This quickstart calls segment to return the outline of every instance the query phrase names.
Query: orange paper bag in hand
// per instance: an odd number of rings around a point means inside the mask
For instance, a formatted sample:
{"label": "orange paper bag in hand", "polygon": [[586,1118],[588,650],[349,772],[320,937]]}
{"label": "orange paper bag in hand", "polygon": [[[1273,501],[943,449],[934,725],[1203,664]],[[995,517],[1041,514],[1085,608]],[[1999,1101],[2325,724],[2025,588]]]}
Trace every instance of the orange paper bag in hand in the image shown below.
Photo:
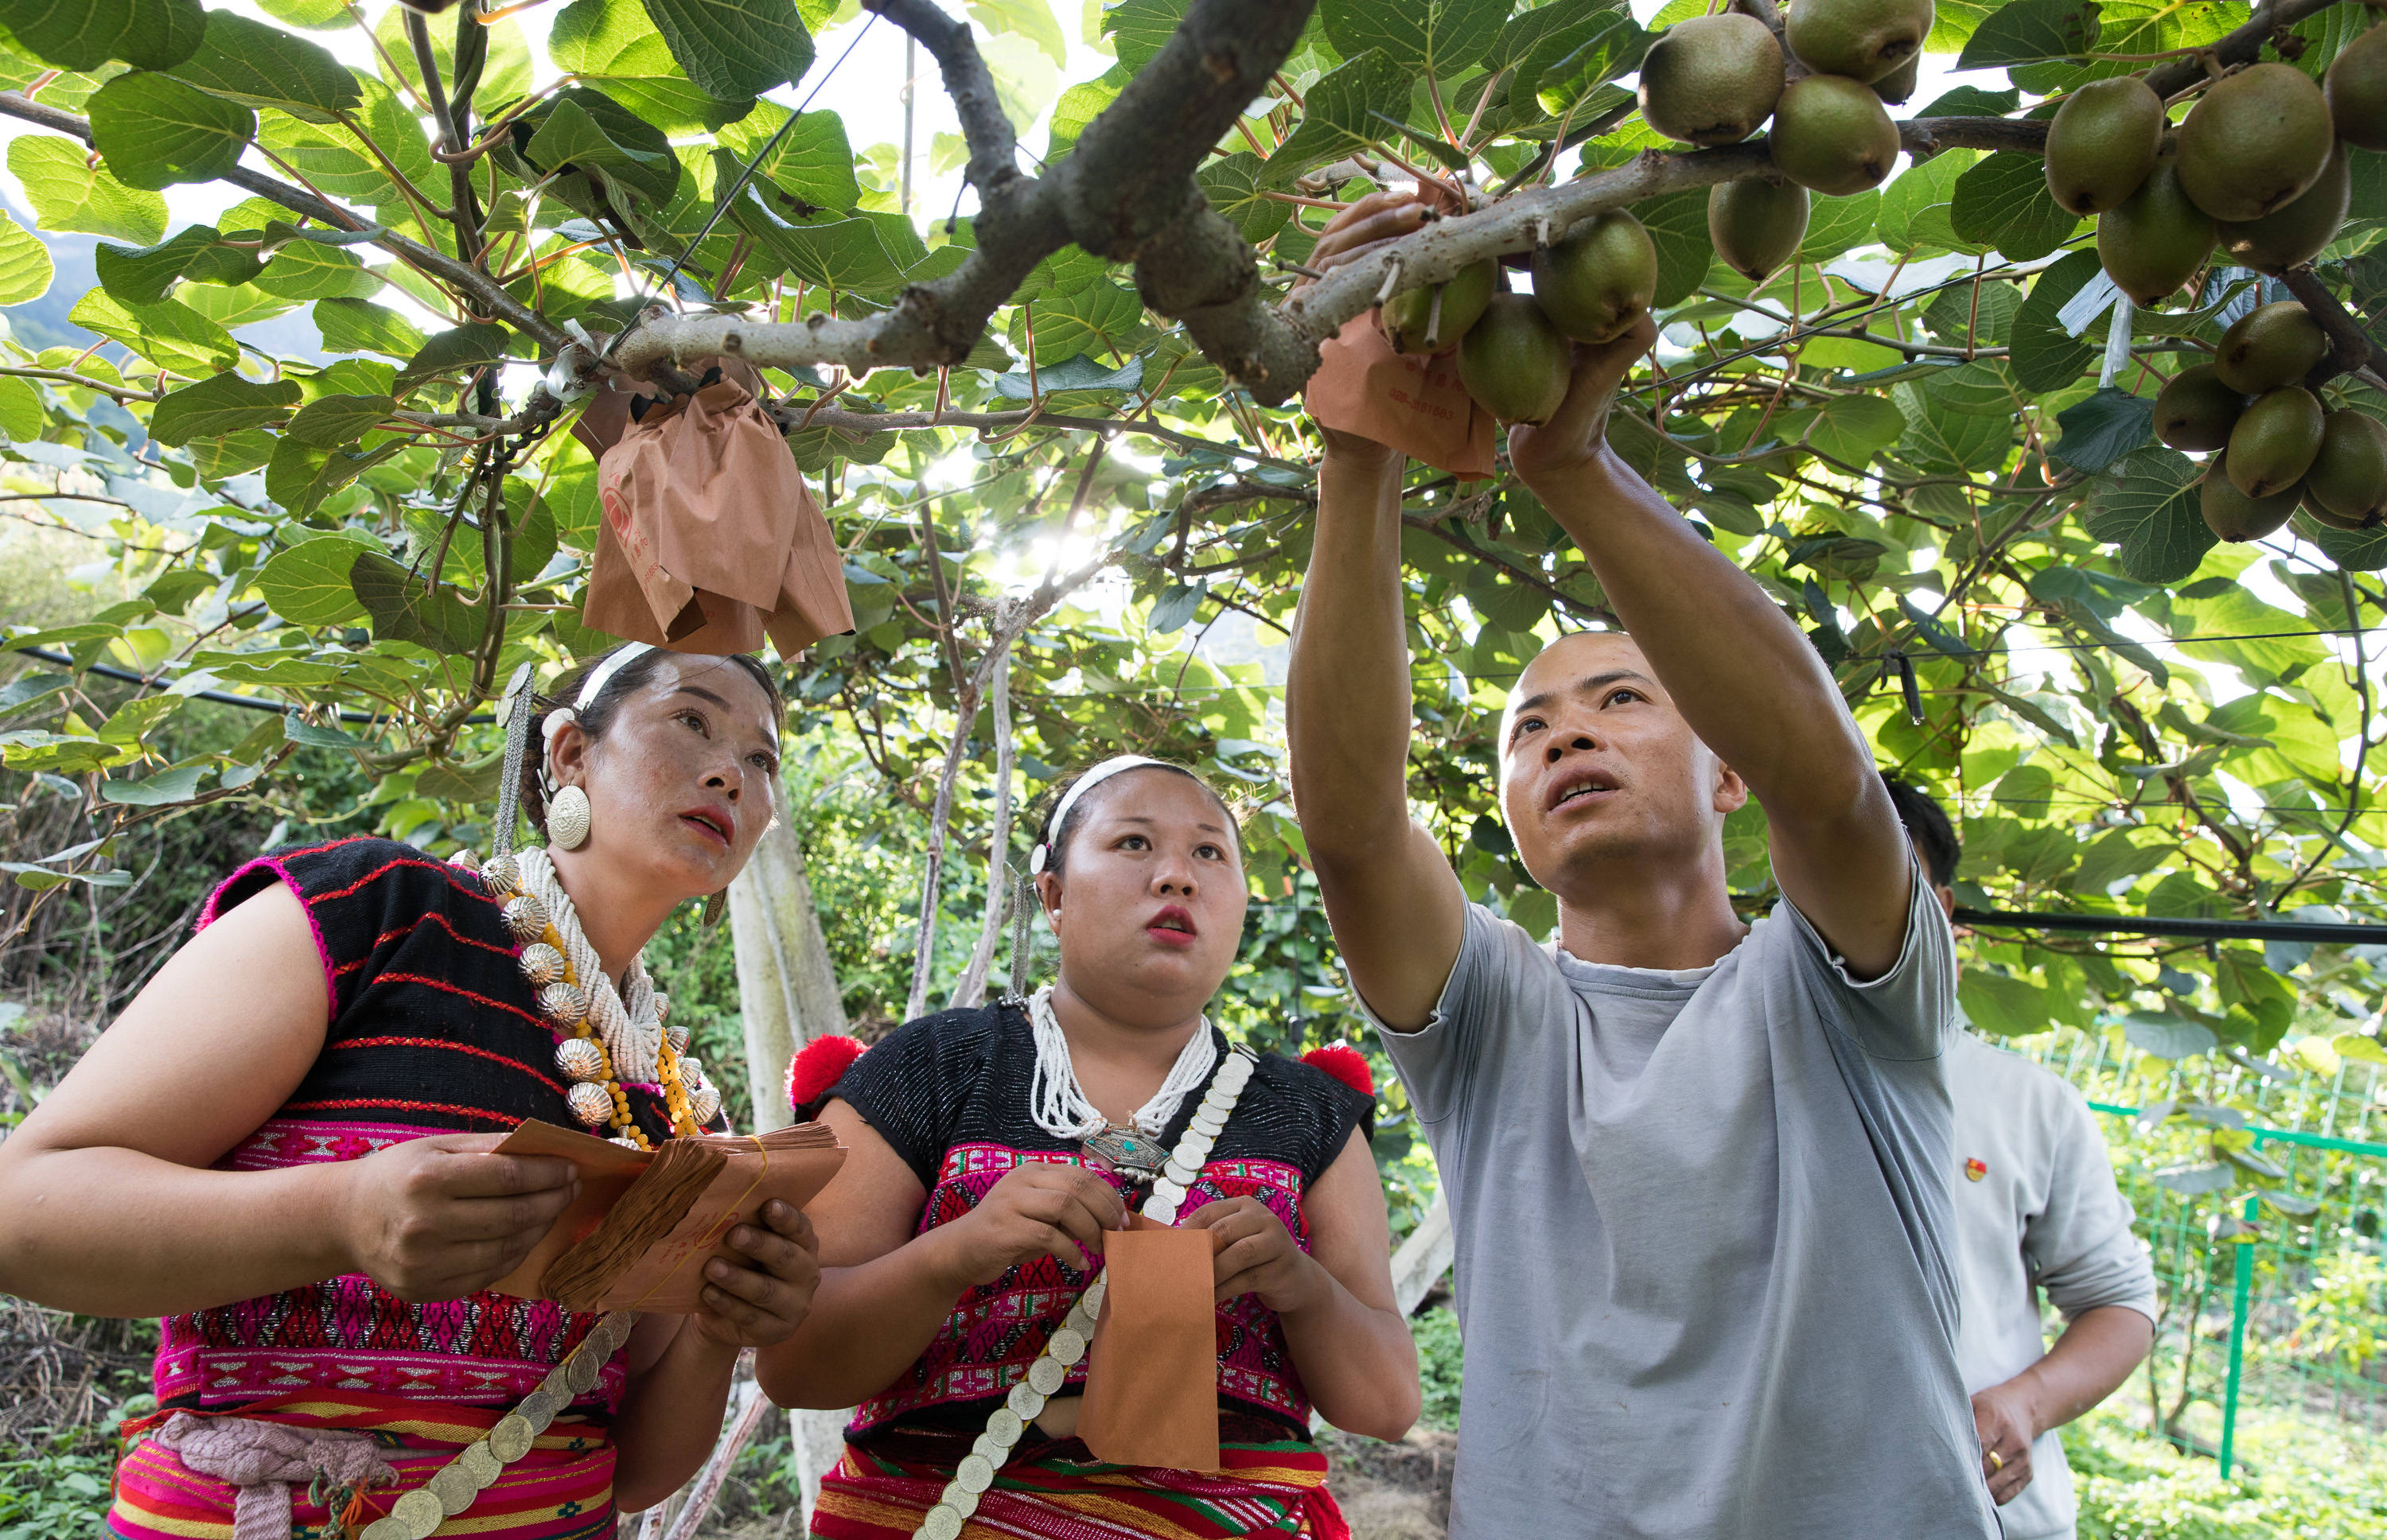
{"label": "orange paper bag in hand", "polygon": [[644,410],[602,454],[600,463],[600,524],[584,612],[587,625],[623,637],[692,652],[751,651],[766,633],[787,659],[823,637],[852,629],[840,553],[777,426],[742,379],[751,370],[709,379],[695,394]]}
{"label": "orange paper bag in hand", "polygon": [[1372,311],[1345,322],[1336,336],[1320,345],[1321,364],[1305,387],[1308,414],[1323,427],[1356,434],[1462,478],[1488,477],[1495,470],[1495,419],[1475,403],[1459,378],[1456,352],[1429,357],[1395,351]]}
{"label": "orange paper bag in hand", "polygon": [[1090,1352],[1085,1394],[1076,1433],[1098,1459],[1110,1463],[1209,1471],[1219,1470],[1216,1306],[1213,1276],[1214,1237],[1211,1231],[1171,1229],[1135,1214],[1128,1230],[1105,1235],[1106,1294]]}

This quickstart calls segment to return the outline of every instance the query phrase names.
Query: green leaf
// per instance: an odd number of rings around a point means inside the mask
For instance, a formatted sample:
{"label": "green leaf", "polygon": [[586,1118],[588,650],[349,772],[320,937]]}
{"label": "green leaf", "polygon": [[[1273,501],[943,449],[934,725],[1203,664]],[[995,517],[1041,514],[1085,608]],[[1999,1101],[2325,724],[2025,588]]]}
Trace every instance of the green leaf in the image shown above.
{"label": "green leaf", "polygon": [[530,162],[549,174],[567,165],[605,170],[660,206],[669,204],[680,178],[679,163],[662,136],[600,95],[584,91],[569,93],[556,103],[524,151]]}
{"label": "green leaf", "polygon": [[1951,149],[1910,169],[1884,189],[1877,221],[1878,238],[1895,254],[1906,256],[1935,250],[1952,250],[1973,255],[1979,247],[1958,237],[1950,218],[1957,182],[1976,161],[1977,152]]}
{"label": "green leaf", "polygon": [[114,59],[144,69],[161,69],[174,66],[199,45],[206,18],[199,0],[10,0],[0,19],[19,44],[46,62],[69,70],[90,71]]}
{"label": "green leaf", "polygon": [[1583,40],[1571,51],[1546,65],[1534,84],[1535,99],[1543,109],[1554,117],[1563,116],[1585,102],[1597,88],[1636,68],[1654,37],[1621,10],[1605,12],[1595,18]]}
{"label": "green leaf", "polygon": [[1491,46],[1508,15],[1510,0],[1406,0],[1389,5],[1378,0],[1321,0],[1317,12],[1329,40],[1343,57],[1353,58],[1372,47],[1397,65],[1447,80],[1477,61]]}
{"label": "green leaf", "polygon": [[1264,183],[1282,186],[1306,170],[1367,148],[1383,131],[1376,114],[1404,115],[1408,100],[1408,80],[1400,68],[1378,52],[1370,50],[1352,57],[1314,82],[1305,97],[1305,110],[1299,124],[1265,163]]}
{"label": "green leaf", "polygon": [[1710,190],[1699,188],[1668,195],[1638,204],[1632,210],[1649,233],[1658,259],[1658,279],[1652,305],[1661,309],[1682,302],[1705,282],[1715,252],[1706,219]]}
{"label": "green leaf", "polygon": [[[843,122],[838,112],[823,110],[803,114],[757,168],[757,173],[791,198],[822,210],[849,211],[860,202],[861,193]],[[721,143],[732,150],[743,165],[787,122],[788,112],[774,103],[763,102],[747,117],[720,134]],[[788,209],[789,216],[801,216],[803,209]],[[716,189],[723,185],[716,170]]]}
{"label": "green leaf", "polygon": [[158,806],[188,802],[196,795],[198,784],[207,770],[204,764],[163,771],[141,780],[103,779],[99,786],[100,798],[112,803],[138,806]]}
{"label": "green leaf", "polygon": [[1063,359],[1077,353],[1123,356],[1132,351],[1137,334],[1143,325],[1143,308],[1134,292],[1106,279],[1077,292],[1049,298],[1035,305],[1033,333],[1038,356]]}
{"label": "green leaf", "polygon": [[2152,437],[2153,401],[2107,385],[2056,414],[2064,435],[2048,448],[2049,457],[2090,473],[2102,473],[2130,451],[2147,444]]}
{"label": "green leaf", "polygon": [[[1130,392],[1141,387],[1144,368],[1141,358],[1130,358],[1126,364],[1117,369],[1107,369],[1081,353],[1040,370],[1034,385],[1047,396],[1071,391]],[[1031,400],[1035,395],[1025,372],[999,376],[992,383],[994,394],[1012,400]]]}
{"label": "green leaf", "polygon": [[1863,468],[1876,452],[1896,444],[1906,427],[1902,415],[1891,402],[1878,396],[1853,394],[1835,398],[1825,404],[1807,431],[1807,442],[1815,449],[1850,467]]}
{"label": "green leaf", "polygon": [[1125,0],[1120,4],[1106,6],[1102,16],[1102,34],[1114,40],[1118,63],[1130,71],[1140,70],[1163,47],[1183,19],[1188,0]]}
{"label": "green leaf", "polygon": [[0,434],[11,440],[21,442],[39,439],[45,423],[45,415],[40,395],[32,383],[21,378],[0,377]]}
{"label": "green leaf", "polygon": [[374,550],[360,551],[350,570],[349,578],[354,593],[371,617],[376,638],[411,642],[442,653],[467,653],[480,644],[483,619],[477,608],[457,598],[452,587],[444,586],[435,594],[398,563]]}
{"label": "green leaf", "polygon": [[188,446],[196,473],[202,484],[211,486],[255,470],[268,463],[276,439],[263,428],[245,430],[223,438],[200,437]]}
{"label": "green leaf", "polygon": [[394,442],[358,455],[340,449],[323,450],[285,435],[276,442],[266,470],[267,495],[294,516],[304,517],[370,468],[403,451],[404,445]]}
{"label": "green leaf", "polygon": [[425,346],[423,335],[397,312],[360,299],[322,299],[315,302],[313,313],[324,351],[332,353],[372,352],[401,360],[411,359]]}
{"label": "green leaf", "polygon": [[385,395],[326,395],[308,403],[290,422],[285,431],[288,436],[317,448],[337,448],[355,442],[387,418],[396,407],[392,398]]}
{"label": "green leaf", "polygon": [[1843,197],[1815,196],[1811,201],[1811,219],[1798,255],[1800,260],[1819,264],[1871,240],[1878,217],[1882,193],[1876,188]]}
{"label": "green leaf", "polygon": [[155,190],[177,183],[215,180],[233,169],[257,130],[256,115],[247,107],[220,99],[167,75],[137,70],[113,79],[94,95],[87,105],[95,141],[109,170],[127,186]]}
{"label": "green leaf", "polygon": [[1249,150],[1239,150],[1206,163],[1195,175],[1210,206],[1232,223],[1255,245],[1264,242],[1282,229],[1291,216],[1293,207],[1260,192],[1266,164]]}
{"label": "green leaf", "polygon": [[303,240],[286,245],[253,280],[258,290],[283,299],[304,301],[330,298],[363,298],[379,292],[385,281],[366,269],[354,253]]}
{"label": "green leaf", "polygon": [[1055,105],[1049,120],[1048,146],[1045,157],[1048,163],[1065,155],[1090,123],[1117,98],[1120,85],[1111,78],[1119,71],[1116,69],[1094,81],[1081,82],[1064,88]]}
{"label": "green leaf", "polygon": [[162,238],[167,220],[165,202],[156,192],[129,188],[103,168],[90,169],[81,146],[57,136],[25,134],[9,141],[6,158],[9,170],[19,180],[36,216],[36,227],[46,231],[88,233],[149,246]]}
{"label": "green leaf", "polygon": [[757,96],[777,85],[802,78],[815,56],[813,39],[790,0],[643,0],[647,12],[690,81],[708,95],[727,101]]}
{"label": "green leaf", "polygon": [[2042,157],[2018,152],[2000,152],[1974,164],[1957,181],[1950,210],[1951,228],[1961,240],[1996,249],[2012,262],[2032,261],[2059,248],[2079,225],[2081,220],[2055,203],[2048,189]]}
{"label": "green leaf", "polygon": [[2026,979],[1995,973],[1975,966],[1963,970],[1959,982],[1959,1002],[1973,1025],[1984,1032],[2000,1037],[2027,1036],[2052,1029],[2056,1024],[2050,1010],[2045,991]]}
{"label": "green leaf", "polygon": [[284,740],[304,746],[338,750],[352,750],[365,747],[363,740],[335,726],[311,725],[301,721],[294,713],[284,716]]}
{"label": "green leaf", "polygon": [[277,615],[297,625],[324,626],[344,624],[364,613],[364,607],[350,584],[350,571],[368,548],[358,542],[335,537],[313,539],[278,552],[267,562],[258,576],[258,587]]}
{"label": "green leaf", "polygon": [[2146,448],[2130,452],[2116,469],[2117,480],[2103,489],[2082,517],[2082,527],[2094,539],[2118,545],[2121,566],[2129,576],[2142,583],[2169,584],[2183,581],[2195,572],[2216,539],[2202,517],[2197,486],[2203,468],[2184,456],[2168,448]]}
{"label": "green leaf", "polygon": [[2017,385],[2027,391],[2040,393],[2055,391],[2074,381],[2095,356],[2097,348],[2066,334],[2057,317],[2062,308],[2102,271],[2095,251],[2078,251],[2062,258],[2040,274],[2014,318],[2009,365]]}
{"label": "green leaf", "polygon": [[511,336],[504,327],[489,323],[476,322],[442,332],[430,337],[398,373],[394,390],[401,395],[437,376],[472,370],[504,360]]}
{"label": "green leaf", "polygon": [[[1021,36],[1048,57],[1056,69],[1067,69],[1069,63],[1067,39],[1046,0],[971,0],[967,13],[991,34]],[[1508,0],[1499,0],[1504,7]]]}
{"label": "green leaf", "polygon": [[[404,198],[384,164],[385,159],[436,208],[450,196],[448,176],[430,158],[428,142],[413,110],[379,79],[351,72],[363,102],[342,124],[319,126],[285,112],[271,109],[260,117],[259,144],[328,196],[358,204],[395,208],[398,218],[411,217]],[[381,151],[377,158],[358,145],[360,136]]]}
{"label": "green leaf", "polygon": [[[485,46],[474,93],[476,101],[499,107],[528,94],[534,87],[535,68],[521,26],[499,6],[491,5],[486,10],[503,19],[479,23]],[[381,79],[392,88],[420,100],[422,93],[421,72],[406,32],[402,11],[385,8],[373,32]],[[429,26],[435,69],[453,95],[458,79],[453,48],[456,26],[441,18]]]}
{"label": "green leaf", "polygon": [[219,438],[280,420],[301,401],[302,389],[294,379],[257,384],[227,370],[170,393],[153,410],[148,426],[151,436],[167,445],[180,447],[201,439]]}
{"label": "green leaf", "polygon": [[252,107],[278,108],[308,121],[326,124],[359,107],[362,99],[357,82],[333,55],[320,45],[228,10],[208,12],[206,35],[197,50],[170,71],[173,77],[217,96]]}
{"label": "green leaf", "polygon": [[903,282],[904,267],[889,249],[880,224],[865,217],[789,222],[770,212],[751,186],[731,205],[730,221],[763,244],[789,270],[806,282],[868,296],[890,294]]}
{"label": "green leaf", "polygon": [[2132,1045],[2155,1057],[2176,1062],[2213,1051],[2219,1043],[2212,1031],[2203,1026],[2173,1016],[2151,1012],[2132,1012],[2124,1024],[2125,1036]]}
{"label": "green leaf", "polygon": [[2377,571],[2387,567],[2387,524],[2359,531],[2347,531],[2320,525],[2314,522],[2310,530],[2312,537],[2338,566],[2349,571]]}
{"label": "green leaf", "polygon": [[1914,404],[1906,411],[1909,426],[1899,450],[1923,469],[1940,473],[1978,473],[1999,468],[2010,452],[2013,440],[2013,423],[2007,418],[1958,410],[1934,401],[1913,385],[1895,386],[1897,395]]}
{"label": "green leaf", "polygon": [[276,19],[291,25],[309,30],[334,30],[347,27],[350,20],[345,0],[255,0],[259,8]]}
{"label": "green leaf", "polygon": [[2101,32],[2100,7],[2095,0],[2013,0],[1992,11],[1973,33],[1954,66],[1958,71],[2077,57],[2094,49]]}
{"label": "green leaf", "polygon": [[122,344],[155,365],[181,374],[196,375],[230,368],[238,359],[238,347],[224,329],[185,305],[170,299],[151,306],[131,307],[120,305],[103,290],[90,292],[69,311],[69,322]]}
{"label": "green leaf", "polygon": [[192,225],[159,245],[135,250],[103,242],[95,246],[95,266],[103,289],[122,306],[152,306],[164,300],[200,252],[215,246],[221,237],[213,225]]}
{"label": "green leaf", "polygon": [[0,305],[16,305],[38,298],[47,291],[55,270],[44,243],[0,209]]}

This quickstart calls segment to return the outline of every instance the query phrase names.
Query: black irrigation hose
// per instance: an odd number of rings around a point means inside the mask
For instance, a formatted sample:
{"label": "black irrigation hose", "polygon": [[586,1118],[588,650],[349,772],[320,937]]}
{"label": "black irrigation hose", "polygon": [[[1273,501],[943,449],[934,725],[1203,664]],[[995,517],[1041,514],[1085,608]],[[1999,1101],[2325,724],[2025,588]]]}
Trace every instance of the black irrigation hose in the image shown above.
{"label": "black irrigation hose", "polygon": [[[145,675],[103,663],[78,665],[71,656],[34,648],[16,650],[32,658],[154,689],[158,688],[158,681]],[[303,710],[297,704],[209,689],[195,692],[195,698],[250,710],[264,711],[287,715]],[[341,708],[338,712],[339,721],[362,725],[381,725],[385,719],[374,714]],[[490,713],[468,716],[462,725],[485,725],[496,720]]]}
{"label": "black irrigation hose", "polygon": [[2259,921],[2118,916],[2060,913],[1987,911],[1959,906],[1952,915],[1954,924],[1975,928],[2032,929],[2090,934],[2166,937],[2202,940],[2300,940],[2319,943],[2387,944],[2387,924],[2341,924],[2297,921]]}

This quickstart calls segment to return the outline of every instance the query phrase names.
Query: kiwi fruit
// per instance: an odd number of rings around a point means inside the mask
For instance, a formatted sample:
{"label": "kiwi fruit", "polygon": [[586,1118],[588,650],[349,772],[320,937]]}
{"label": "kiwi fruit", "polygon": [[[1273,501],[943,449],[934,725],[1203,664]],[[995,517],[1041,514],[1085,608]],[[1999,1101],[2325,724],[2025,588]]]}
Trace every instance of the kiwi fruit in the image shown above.
{"label": "kiwi fruit", "polygon": [[1729,267],[1754,282],[1762,281],[1795,256],[1809,226],[1812,196],[1807,189],[1795,183],[1753,178],[1716,184],[1709,195],[1708,223],[1712,246]]}
{"label": "kiwi fruit", "polygon": [[2352,180],[2348,145],[2342,141],[2333,151],[2318,181],[2302,196],[2260,220],[2240,223],[2225,222],[2218,226],[2219,246],[2240,265],[2275,276],[2311,260],[2334,239],[2351,209]]}
{"label": "kiwi fruit", "polygon": [[2205,524],[2219,539],[2235,542],[2252,541],[2268,535],[2284,525],[2296,508],[2303,489],[2296,486],[2261,498],[2251,498],[2240,490],[2227,473],[2225,454],[2209,462],[2200,486],[2200,507]]}
{"label": "kiwi fruit", "polygon": [[2326,413],[2319,448],[2305,478],[2306,494],[2329,512],[2352,522],[2350,527],[2366,527],[2387,510],[2387,423],[2349,409]]}
{"label": "kiwi fruit", "polygon": [[2375,26],[2348,44],[2328,69],[2324,81],[2324,95],[2330,110],[2337,135],[2345,142],[2369,150],[2387,150],[2387,26]]}
{"label": "kiwi fruit", "polygon": [[1816,74],[1846,77],[1867,84],[1892,73],[1919,54],[1936,19],[1933,0],[1798,0],[1785,19],[1784,39],[1794,55]]}
{"label": "kiwi fruit", "polygon": [[1535,298],[1543,313],[1565,336],[1586,343],[1604,343],[1621,335],[1649,305],[1657,284],[1657,259],[1653,242],[1636,218],[1623,209],[1609,209],[1574,224],[1556,244],[1534,253],[1530,263]]}
{"label": "kiwi fruit", "polygon": [[1474,400],[1502,422],[1546,423],[1563,401],[1572,377],[1572,347],[1533,297],[1512,294],[1492,296],[1483,314],[1459,345],[1459,364],[1461,380]]}
{"label": "kiwi fruit", "polygon": [[2315,522],[2330,528],[2348,531],[2357,531],[2372,527],[2381,522],[2380,514],[2367,517],[2341,515],[2330,510],[2316,498],[2308,485],[2303,488],[2301,511]]}
{"label": "kiwi fruit", "polygon": [[1638,104],[1648,127],[1669,138],[1702,146],[1728,145],[1747,139],[1770,116],[1785,84],[1785,63],[1780,45],[1770,29],[1751,16],[1729,13],[1688,19],[1673,25],[1650,45],[1639,68]]}
{"label": "kiwi fruit", "polygon": [[2119,205],[2099,216],[2096,235],[2097,251],[2106,274],[2141,307],[2154,307],[2178,291],[2202,269],[2216,242],[2216,222],[2185,196],[2171,160],[2160,160],[2135,193]]}
{"label": "kiwi fruit", "polygon": [[1903,105],[1911,99],[1919,84],[1922,54],[1918,51],[1903,64],[1886,75],[1869,83],[1877,96],[1887,105]]}
{"label": "kiwi fruit", "polygon": [[1497,259],[1486,258],[1463,269],[1449,281],[1398,294],[1382,307],[1381,325],[1398,352],[1433,354],[1451,350],[1475,322],[1495,290],[1498,270]]}
{"label": "kiwi fruit", "polygon": [[2327,335],[2301,302],[2286,300],[2257,307],[2230,325],[2220,338],[2212,367],[2222,383],[2246,395],[2257,396],[2301,380],[2330,352]]}
{"label": "kiwi fruit", "polygon": [[2267,392],[2249,405],[2233,426],[2227,450],[2228,474],[2237,489],[2250,498],[2262,499],[2292,487],[2305,477],[2318,452],[2322,438],[2323,410],[2314,394],[2294,385]]}
{"label": "kiwi fruit", "polygon": [[2205,452],[2225,448],[2230,431],[2246,405],[2246,396],[2222,382],[2212,364],[2199,364],[2179,372],[2159,392],[2154,402],[2154,431],[2163,443],[2182,451]]}
{"label": "kiwi fruit", "polygon": [[1835,196],[1850,196],[1878,185],[1888,175],[1901,149],[1897,127],[1870,87],[1847,76],[1815,73],[1789,83],[1775,104],[1770,150],[1774,164],[1787,178],[1812,191]]}
{"label": "kiwi fruit", "polygon": [[2067,95],[2050,123],[2045,145],[2045,175],[2051,192],[2059,206],[2078,215],[2096,214],[2117,206],[2138,189],[2156,163],[2166,121],[2163,101],[2138,76],[2124,76],[2089,82]]}
{"label": "kiwi fruit", "polygon": [[2330,157],[2335,135],[2330,106],[2315,81],[2284,63],[2259,63],[2216,82],[2202,95],[2179,129],[2177,164],[2182,187],[2195,204],[2216,219],[2242,222],[2256,220],[2293,201],[2318,181]]}

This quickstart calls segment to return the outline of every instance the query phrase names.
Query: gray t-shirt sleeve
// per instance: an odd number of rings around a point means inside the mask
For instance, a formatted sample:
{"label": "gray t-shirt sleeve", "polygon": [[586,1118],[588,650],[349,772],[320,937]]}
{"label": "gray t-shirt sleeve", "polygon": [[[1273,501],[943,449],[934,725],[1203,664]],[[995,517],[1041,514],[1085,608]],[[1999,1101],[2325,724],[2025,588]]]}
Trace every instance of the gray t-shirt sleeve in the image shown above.
{"label": "gray t-shirt sleeve", "polygon": [[1520,927],[1497,917],[1480,904],[1468,904],[1461,948],[1434,1010],[1423,1027],[1412,1032],[1387,1028],[1362,998],[1359,1004],[1401,1077],[1411,1105],[1422,1124],[1439,1124],[1452,1117],[1462,1106],[1484,1047],[1485,1034],[1499,1032],[1512,1018],[1508,1007],[1534,944]]}
{"label": "gray t-shirt sleeve", "polygon": [[1786,898],[1776,906],[1776,915],[1787,915],[1799,940],[1795,949],[1805,972],[1838,1021],[1871,1057],[1909,1062],[1939,1057],[1953,1019],[1957,967],[1951,929],[1922,869],[1910,852],[1911,888],[1906,933],[1900,956],[1889,971],[1872,980],[1858,980],[1804,915]]}
{"label": "gray t-shirt sleeve", "polygon": [[2131,1231],[2134,1211],[2119,1192],[2094,1114],[2077,1093],[2067,1088],[2047,1099],[2044,1113],[2051,1160],[2047,1200],[2041,1212],[2026,1218],[2022,1248],[2033,1278],[2068,1321],[2098,1306],[2127,1306],[2153,1320],[2156,1316],[2156,1287],[2150,1259]]}

